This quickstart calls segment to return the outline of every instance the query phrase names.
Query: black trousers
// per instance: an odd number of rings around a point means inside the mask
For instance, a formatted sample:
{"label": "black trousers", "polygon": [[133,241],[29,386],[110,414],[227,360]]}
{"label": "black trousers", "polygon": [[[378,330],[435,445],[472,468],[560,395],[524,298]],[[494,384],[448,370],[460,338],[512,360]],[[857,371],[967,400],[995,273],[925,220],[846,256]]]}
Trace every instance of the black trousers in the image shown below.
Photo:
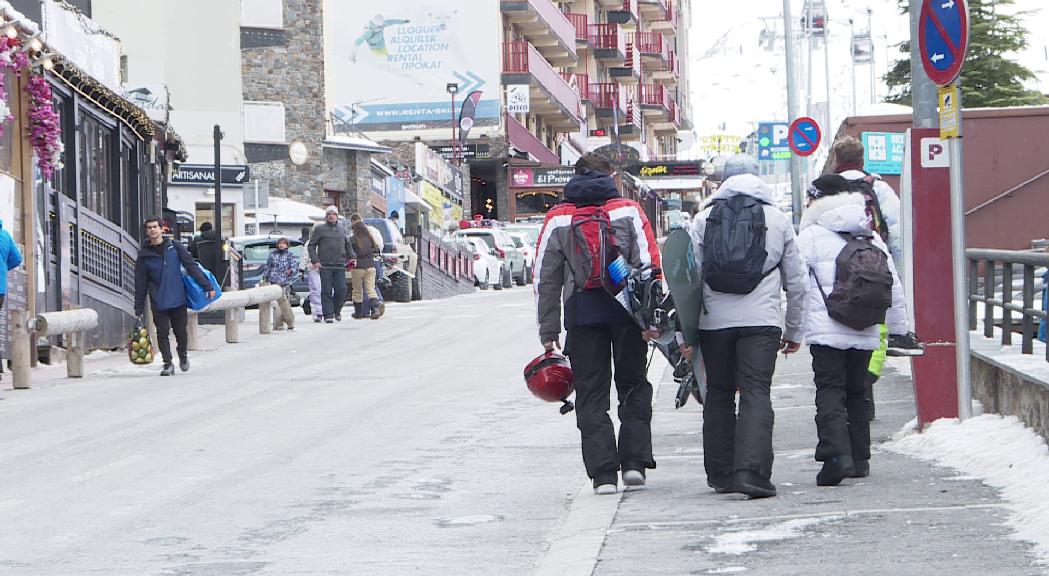
{"label": "black trousers", "polygon": [[347,293],[345,272],[345,268],[334,268],[322,267],[319,271],[321,282],[322,310],[325,319],[330,319],[337,315],[341,316],[341,312],[346,300]]}
{"label": "black trousers", "polygon": [[[614,475],[620,469],[650,469],[656,467],[652,452],[651,424],[653,388],[647,380],[646,345],[637,326],[625,323],[614,325],[578,326],[569,328],[566,344],[566,352],[570,357],[574,377],[577,426],[581,434],[583,459],[588,476],[593,479]],[[620,422],[618,449],[612,422],[609,415],[613,363],[615,368],[614,379],[619,401],[618,414]]]}
{"label": "black trousers", "polygon": [[153,308],[152,314],[157,333],[158,346],[165,364],[173,362],[169,339],[169,333],[173,331],[176,339],[178,355],[180,359],[188,358],[188,310],[186,305],[171,309],[162,311]]}
{"label": "black trousers", "polygon": [[[772,441],[774,418],[770,395],[777,354],[781,339],[781,330],[777,327],[742,327],[711,331],[699,331],[699,343],[708,378],[708,388],[703,410],[704,467],[708,478],[720,483],[728,482],[734,472],[746,470],[754,472],[770,480],[773,461]],[[738,416],[735,403],[737,389],[740,396]]]}
{"label": "black trousers", "polygon": [[816,421],[818,438],[816,461],[826,461],[841,455],[850,455],[855,461],[870,460],[870,426],[866,390],[867,369],[873,352],[853,349],[841,350],[824,346],[814,345],[810,347],[816,387]]}

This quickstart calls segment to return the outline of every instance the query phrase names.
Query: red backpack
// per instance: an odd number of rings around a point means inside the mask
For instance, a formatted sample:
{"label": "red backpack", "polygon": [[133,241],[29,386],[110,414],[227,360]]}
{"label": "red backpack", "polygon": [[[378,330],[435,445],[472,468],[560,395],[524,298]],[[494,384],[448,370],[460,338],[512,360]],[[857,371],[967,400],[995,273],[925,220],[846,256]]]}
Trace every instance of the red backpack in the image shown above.
{"label": "red backpack", "polygon": [[609,272],[609,265],[616,261],[621,255],[613,233],[611,221],[608,213],[603,206],[582,206],[577,208],[572,218],[569,250],[567,256],[568,265],[574,277],[576,291],[603,288],[614,294],[619,292],[625,283],[625,278],[615,283]]}

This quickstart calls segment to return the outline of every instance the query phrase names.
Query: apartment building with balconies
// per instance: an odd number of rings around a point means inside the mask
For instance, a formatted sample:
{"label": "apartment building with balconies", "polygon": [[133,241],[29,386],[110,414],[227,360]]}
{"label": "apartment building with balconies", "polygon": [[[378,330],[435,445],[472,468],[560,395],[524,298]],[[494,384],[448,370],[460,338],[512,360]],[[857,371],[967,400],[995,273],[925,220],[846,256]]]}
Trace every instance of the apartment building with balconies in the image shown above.
{"label": "apartment building with balconies", "polygon": [[640,160],[675,158],[678,131],[687,127],[687,78],[681,58],[687,58],[687,24],[690,13],[690,0],[574,0],[555,2],[548,0],[500,0],[503,23],[503,63],[501,80],[506,91],[505,119],[508,147],[505,188],[498,174],[499,202],[488,202],[500,208],[493,214],[503,219],[536,216],[560,195],[563,179],[519,177],[530,169],[546,175],[549,166],[572,163],[585,153],[616,142],[632,148]]}

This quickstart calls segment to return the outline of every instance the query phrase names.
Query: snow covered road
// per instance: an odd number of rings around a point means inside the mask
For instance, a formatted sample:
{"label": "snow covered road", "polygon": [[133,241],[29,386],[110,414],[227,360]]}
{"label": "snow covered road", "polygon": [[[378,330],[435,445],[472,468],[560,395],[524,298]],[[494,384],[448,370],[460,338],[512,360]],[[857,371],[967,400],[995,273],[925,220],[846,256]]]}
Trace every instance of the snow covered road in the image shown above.
{"label": "snow covered road", "polygon": [[241,328],[242,345],[221,344],[219,329],[208,332],[203,344],[213,350],[193,354],[192,372],[161,379],[158,366],[137,369],[118,356],[88,360],[88,378],[78,382],[37,374],[33,391],[0,391],[0,515],[6,536],[0,539],[0,575],[243,575],[404,574],[515,575],[532,573],[566,516],[583,481],[574,418],[560,416],[555,405],[539,403],[527,391],[520,377],[522,366],[540,350],[534,334],[531,290],[518,288],[509,293],[484,293],[451,300],[390,307],[382,321],[348,321],[332,326],[301,322],[295,333],[252,334],[250,318]]}

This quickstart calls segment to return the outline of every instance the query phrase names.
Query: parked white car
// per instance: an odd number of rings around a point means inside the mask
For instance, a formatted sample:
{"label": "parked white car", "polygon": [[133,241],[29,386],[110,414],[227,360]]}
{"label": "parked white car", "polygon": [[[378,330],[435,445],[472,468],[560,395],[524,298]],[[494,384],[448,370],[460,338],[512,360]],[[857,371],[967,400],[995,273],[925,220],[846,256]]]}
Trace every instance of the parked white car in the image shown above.
{"label": "parked white car", "polygon": [[536,248],[530,235],[526,232],[510,232],[510,235],[519,251],[523,253],[525,260],[525,266],[524,279],[525,283],[532,283],[534,271],[534,261],[536,253]]}
{"label": "parked white car", "polygon": [[489,247],[483,239],[476,237],[465,237],[467,248],[472,255],[475,284],[482,290],[486,290],[490,287],[500,291],[503,287],[501,280],[503,264],[496,254],[494,249]]}

